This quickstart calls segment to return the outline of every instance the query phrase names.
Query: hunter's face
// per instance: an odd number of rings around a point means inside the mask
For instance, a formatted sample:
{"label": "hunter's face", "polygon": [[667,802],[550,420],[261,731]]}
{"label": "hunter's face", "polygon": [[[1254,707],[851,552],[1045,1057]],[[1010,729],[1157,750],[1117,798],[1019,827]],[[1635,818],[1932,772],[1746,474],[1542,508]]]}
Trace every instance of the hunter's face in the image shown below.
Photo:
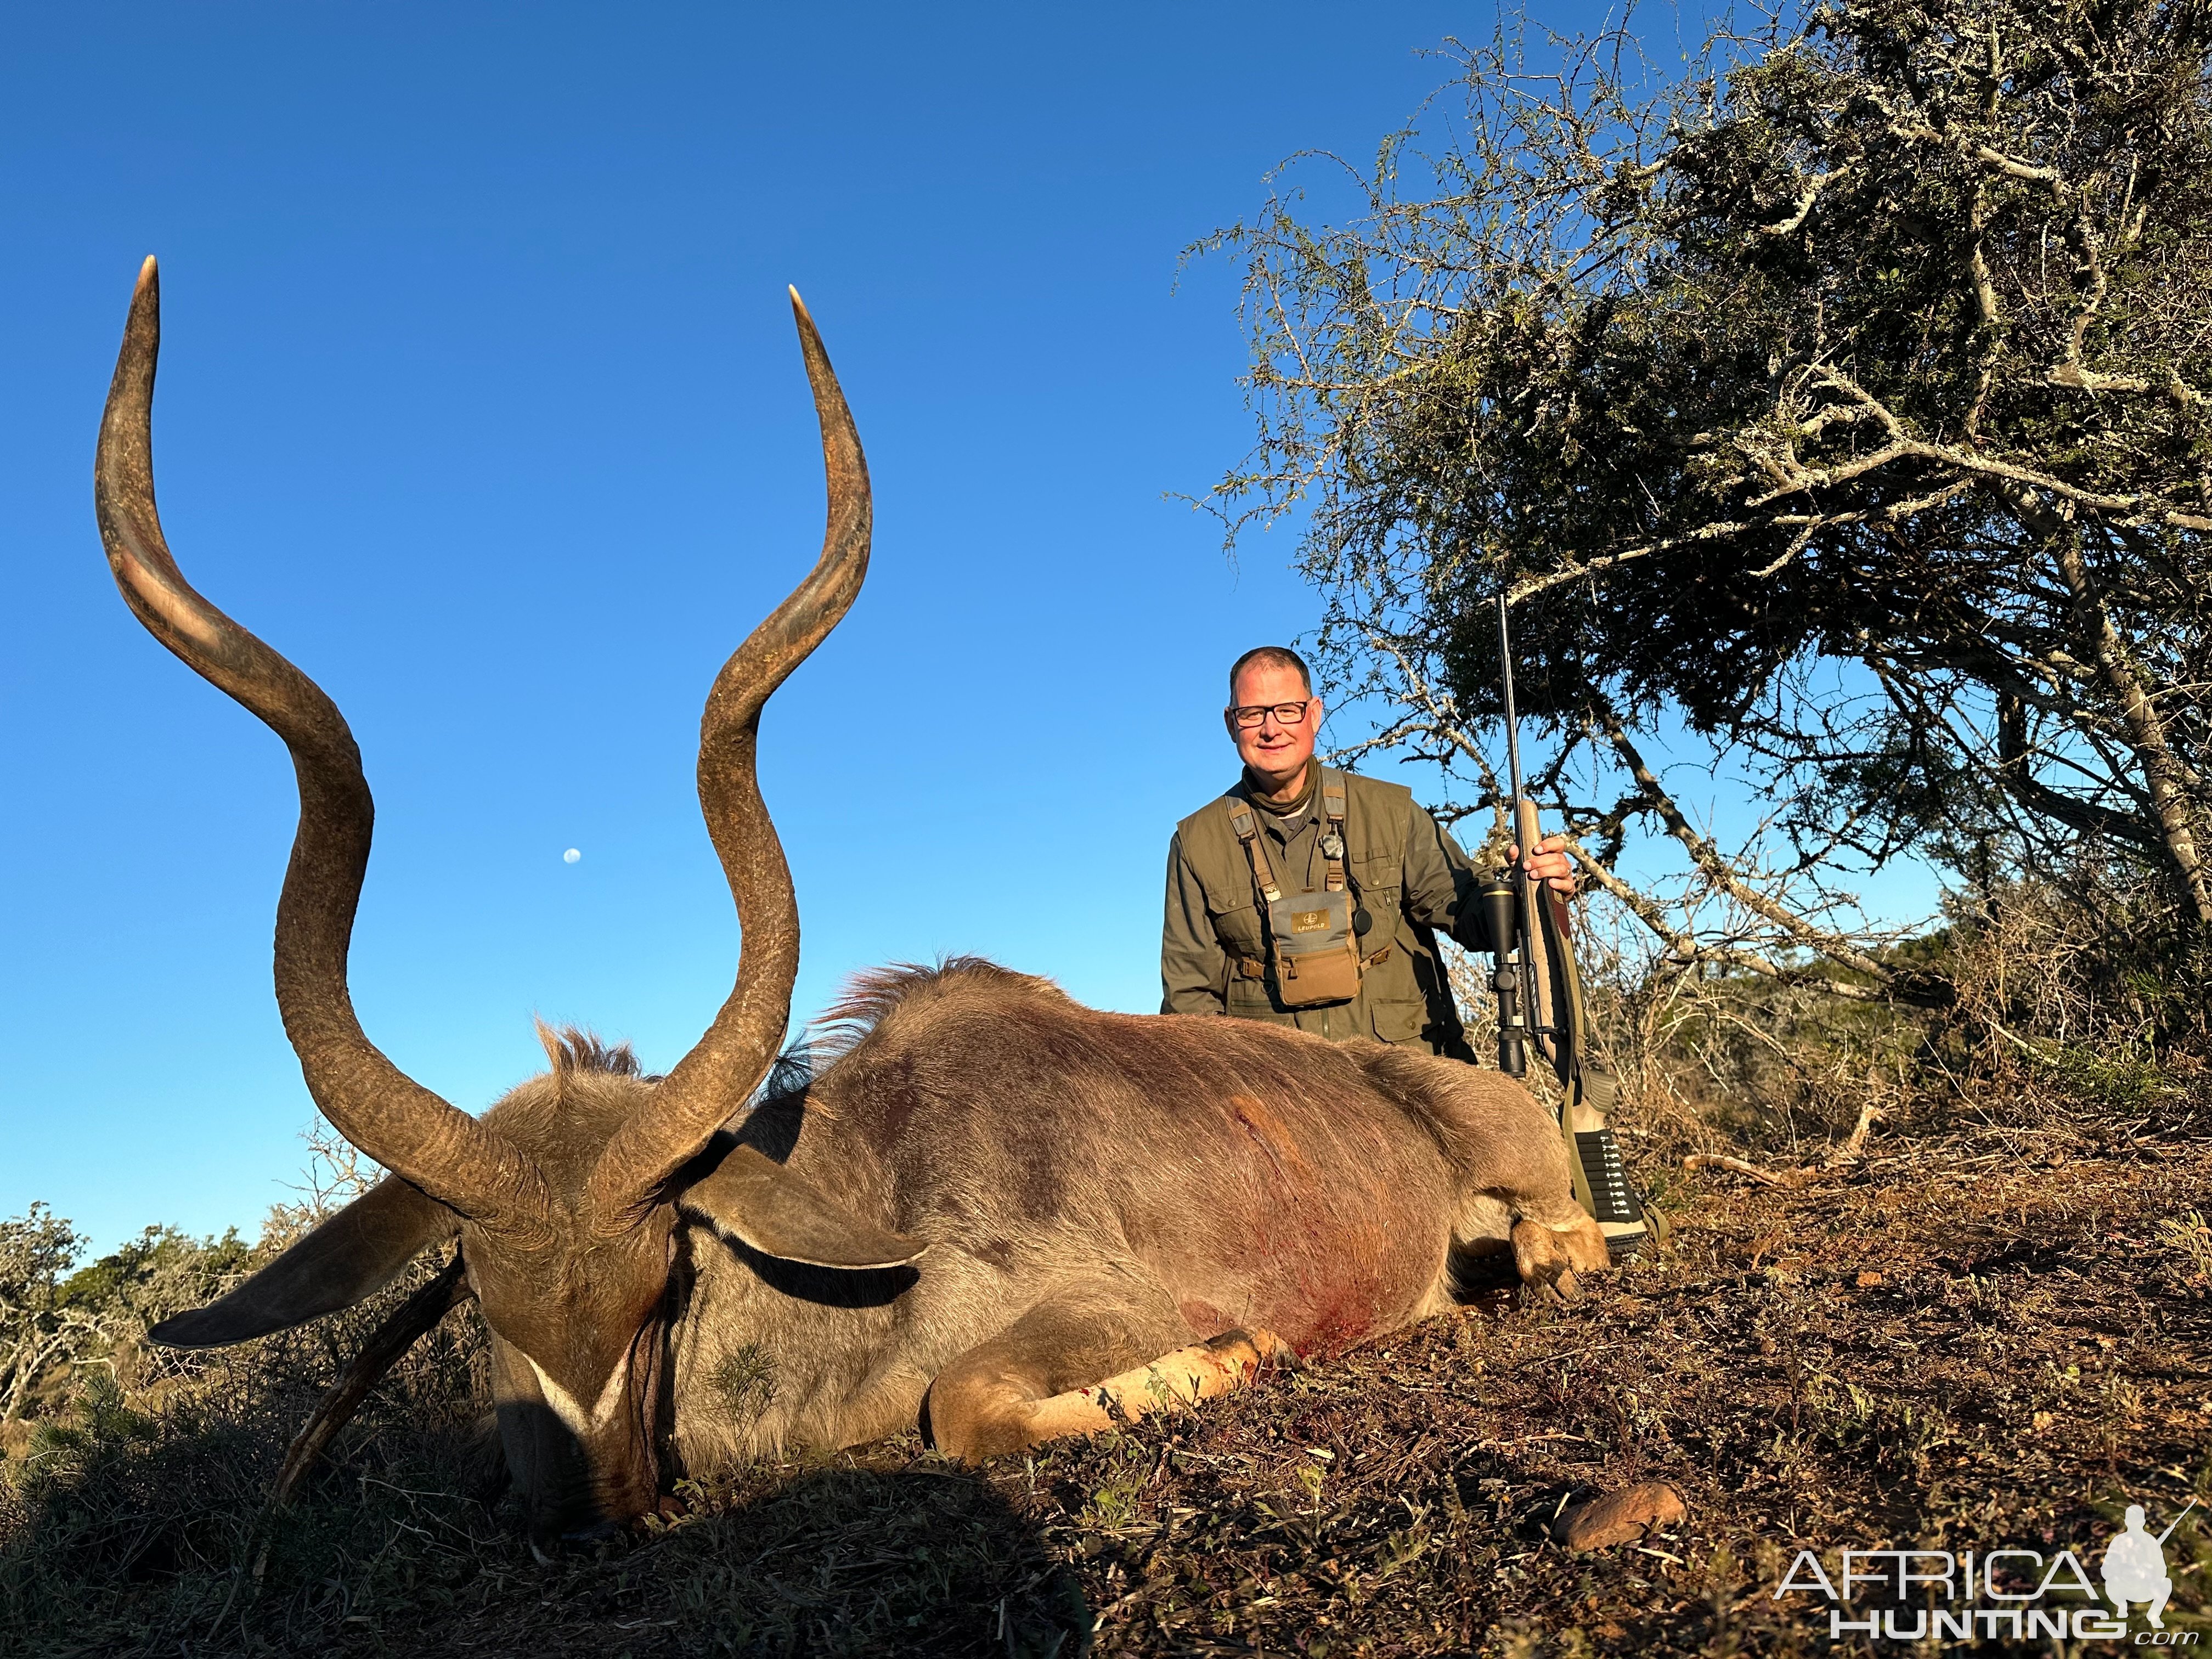
{"label": "hunter's face", "polygon": [[[1272,781],[1286,781],[1300,774],[1313,754],[1323,710],[1320,698],[1309,690],[1295,670],[1283,666],[1254,664],[1237,676],[1226,721],[1241,757],[1255,775]],[[1242,725],[1237,710],[1265,709],[1256,724]],[[1278,717],[1286,706],[1304,703],[1302,716],[1287,721]]]}

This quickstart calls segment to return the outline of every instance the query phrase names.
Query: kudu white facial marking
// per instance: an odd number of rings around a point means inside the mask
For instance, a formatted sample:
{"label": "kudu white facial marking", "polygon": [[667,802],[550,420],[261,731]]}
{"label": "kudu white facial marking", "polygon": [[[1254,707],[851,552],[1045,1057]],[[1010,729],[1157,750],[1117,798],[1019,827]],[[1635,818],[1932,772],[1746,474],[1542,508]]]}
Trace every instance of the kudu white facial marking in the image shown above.
{"label": "kudu white facial marking", "polygon": [[565,1425],[581,1438],[606,1425],[620,1406],[630,1363],[629,1352],[624,1352],[589,1413],[532,1358],[523,1354],[550,1407]]}

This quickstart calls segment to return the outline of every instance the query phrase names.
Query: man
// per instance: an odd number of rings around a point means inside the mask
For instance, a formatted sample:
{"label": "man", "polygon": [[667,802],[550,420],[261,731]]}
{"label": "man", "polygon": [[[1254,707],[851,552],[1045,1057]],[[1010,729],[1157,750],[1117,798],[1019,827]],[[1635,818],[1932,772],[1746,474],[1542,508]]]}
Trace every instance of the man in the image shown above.
{"label": "man", "polygon": [[2104,1558],[2101,1572],[2119,1619],[2127,1620],[2130,1602],[2144,1603],[2149,1624],[2155,1629],[2164,1630],[2162,1614],[2173,1588],[2163,1557],[2163,1542],[2174,1528],[2155,1537],[2148,1534],[2143,1507],[2130,1504],[2125,1510],[2124,1530],[2114,1538]]}
{"label": "man", "polygon": [[[1224,722],[1245,765],[1242,780],[1226,794],[1180,823],[1169,850],[1162,960],[1164,1012],[1224,1015],[1295,1025],[1331,1041],[1378,1040],[1471,1060],[1435,937],[1442,931],[1476,951],[1491,949],[1468,857],[1403,786],[1346,773],[1323,772],[1313,754],[1324,710],[1303,659],[1284,647],[1258,647],[1232,665]],[[1350,900],[1361,971],[1353,996],[1314,1005],[1285,988],[1265,887],[1305,897],[1314,915],[1338,872]],[[1571,864],[1555,837],[1531,854],[1528,871],[1565,896],[1575,890]],[[1333,835],[1332,808],[1341,812],[1340,847]]]}

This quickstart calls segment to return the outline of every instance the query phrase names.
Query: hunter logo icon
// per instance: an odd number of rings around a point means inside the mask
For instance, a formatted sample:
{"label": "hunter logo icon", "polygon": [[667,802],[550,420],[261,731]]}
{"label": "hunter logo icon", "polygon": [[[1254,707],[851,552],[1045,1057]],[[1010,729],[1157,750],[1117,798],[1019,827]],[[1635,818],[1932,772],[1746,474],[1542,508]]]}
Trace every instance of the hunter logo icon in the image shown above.
{"label": "hunter logo icon", "polygon": [[2164,1562],[2163,1546],[2180,1521],[2196,1504],[2194,1500],[2155,1538],[2146,1530],[2144,1508],[2130,1504],[2125,1510],[2125,1527],[2108,1547],[2102,1562],[2102,1575],[2108,1595],[2121,1620],[2128,1618],[2130,1603],[2144,1603],[2148,1621],[2154,1629],[2165,1629],[2162,1614],[2173,1588]]}

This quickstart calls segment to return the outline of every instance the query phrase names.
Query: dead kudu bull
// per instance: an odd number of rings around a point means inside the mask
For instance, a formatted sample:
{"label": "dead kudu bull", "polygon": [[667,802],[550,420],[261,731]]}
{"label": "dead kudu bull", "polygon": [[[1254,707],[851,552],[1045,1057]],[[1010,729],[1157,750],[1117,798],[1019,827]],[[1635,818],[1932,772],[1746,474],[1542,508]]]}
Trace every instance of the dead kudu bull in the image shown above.
{"label": "dead kudu bull", "polygon": [[852,420],[813,324],[793,295],[828,470],[828,535],[815,568],[721,668],[702,717],[698,791],[743,927],[736,985],[697,1045],[662,1079],[576,1035],[548,1037],[554,1066],[473,1118],[404,1076],[363,1035],[347,989],[348,942],[370,848],[373,803],[345,721],[314,683],[194,592],[167,551],[154,506],[149,424],[160,322],[153,261],[140,276],[101,428],[95,477],[99,521],[114,575],[132,612],[171,651],[276,731],[295,762],[301,811],[275,930],[276,1000],[314,1101],[335,1127],[391,1175],[227,1297],[158,1327],[155,1340],[183,1347],[229,1345],[350,1305],[393,1279],[416,1254],[458,1239],[458,1259],[380,1330],[295,1455],[309,1455],[407,1344],[471,1292],[492,1334],[492,1376],[503,1448],[536,1539],[601,1528],[653,1510],[672,1473],[789,1448],[854,1445],[921,1422],[944,1452],[973,1461],[1224,1389],[1284,1347],[1324,1355],[1450,1305],[1455,1261],[1509,1247],[1524,1279],[1562,1290],[1606,1258],[1603,1239],[1572,1201],[1560,1135],[1541,1107],[1499,1075],[1377,1046],[1342,1047],[1253,1022],[1091,1012],[1043,981],[975,962],[873,975],[844,1005],[829,1063],[804,1084],[757,1095],[786,1030],[799,939],[791,877],[757,784],[754,752],[763,704],[851,606],[866,568],[872,523],[867,472]]}

